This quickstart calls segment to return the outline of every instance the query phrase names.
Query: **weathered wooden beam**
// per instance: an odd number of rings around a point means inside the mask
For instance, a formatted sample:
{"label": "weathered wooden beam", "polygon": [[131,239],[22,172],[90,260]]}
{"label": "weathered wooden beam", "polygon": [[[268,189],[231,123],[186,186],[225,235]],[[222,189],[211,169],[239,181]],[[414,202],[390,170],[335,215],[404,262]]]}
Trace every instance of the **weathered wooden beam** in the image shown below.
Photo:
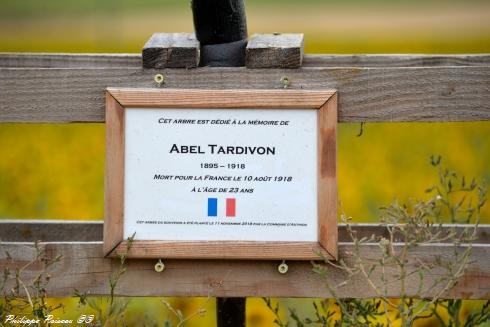
{"label": "weathered wooden beam", "polygon": [[300,68],[303,60],[303,54],[304,34],[285,34],[275,33],[273,34],[255,34],[250,38],[246,48],[246,68]]}
{"label": "weathered wooden beam", "polygon": [[[34,242],[39,240],[46,242],[61,242],[72,241],[76,242],[97,241],[102,241],[103,221],[71,220],[55,220],[39,219],[35,220],[19,219],[0,219],[0,241],[7,242]],[[388,231],[385,227],[378,224],[362,223],[349,225],[356,234],[358,238],[369,237],[373,235],[388,237]],[[478,225],[475,237],[474,244],[490,244],[490,224]],[[339,224],[339,242],[350,242],[351,240],[345,224]],[[445,230],[454,229],[459,234],[463,232],[469,226],[464,224],[448,224],[442,226]]]}
{"label": "weathered wooden beam", "polygon": [[56,53],[13,53],[0,53],[0,67],[9,68],[140,68],[142,65],[142,54],[92,54],[88,53],[84,54]]}
{"label": "weathered wooden beam", "polygon": [[344,55],[331,55],[317,54],[315,55],[305,55],[303,63],[303,67],[373,67],[371,68],[380,67],[429,67],[452,66],[490,66],[490,55],[486,54],[436,55],[390,55],[386,54]]}
{"label": "weathered wooden beam", "polygon": [[40,220],[0,219],[0,242],[32,242],[39,241],[50,242],[54,241],[63,242],[79,242],[102,241],[103,237],[103,221],[64,220],[54,220],[42,219]]}
{"label": "weathered wooden beam", "polygon": [[144,46],[142,52],[142,62],[143,68],[191,68],[199,66],[200,54],[200,46],[194,34],[190,33],[154,33]]}
{"label": "weathered wooden beam", "polygon": [[0,122],[105,122],[104,90],[108,87],[154,87],[154,74],[159,71],[165,75],[165,86],[171,88],[232,89],[274,89],[283,88],[282,78],[287,75],[292,89],[337,89],[339,96],[339,122],[419,121],[474,121],[490,119],[490,66],[475,67],[386,68],[304,68],[291,70],[273,69],[216,68],[148,70],[110,68],[106,69],[38,68],[0,68],[0,75]]}
{"label": "weathered wooden beam", "polygon": [[[331,297],[321,277],[312,271],[312,263],[301,261],[288,262],[289,270],[285,275],[278,274],[277,267],[280,262],[268,261],[164,260],[166,268],[161,274],[154,271],[155,260],[128,260],[126,275],[122,277],[115,293],[121,296],[206,296],[229,297],[258,296],[285,297]],[[104,258],[102,252],[102,242],[69,242],[67,243],[42,243],[50,257],[62,255],[62,260],[50,269],[51,280],[47,288],[47,294],[52,297],[74,296],[74,288],[92,295],[109,295],[108,279],[111,273],[118,269],[119,260]],[[486,245],[473,245],[471,262],[464,276],[454,288],[444,294],[445,298],[479,299],[490,299],[490,247]],[[0,269],[22,267],[35,257],[35,249],[32,243],[7,243],[0,244]],[[427,264],[434,263],[438,260],[448,261],[453,259],[454,248],[452,244],[416,247],[410,254]],[[376,293],[361,276],[357,276],[347,284],[336,290],[339,297],[359,298],[376,297]],[[429,286],[440,277],[442,272],[438,270],[426,275],[424,282],[425,286],[419,296],[428,298],[440,290]],[[379,260],[381,250],[377,244],[362,245],[361,256],[367,260]],[[345,280],[345,273],[329,266],[329,281],[335,285]],[[26,269],[21,277],[26,281],[32,280],[42,266],[34,263]],[[353,248],[352,243],[339,243],[339,255],[348,262]],[[400,293],[400,284],[394,282],[388,284],[387,297],[398,297]],[[386,279],[397,278],[398,269],[386,269]],[[407,285],[418,286],[419,278],[416,274],[407,279]],[[414,295],[418,287],[410,287],[407,295]],[[375,271],[372,276],[372,280],[380,280],[379,272]],[[12,280],[6,284],[7,288],[14,286]],[[5,250],[9,253],[13,260],[8,260]],[[457,251],[464,251],[461,246]]]}
{"label": "weathered wooden beam", "polygon": [[[312,55],[304,54],[302,67],[369,67],[373,68],[404,67],[428,67],[451,66],[490,66],[490,55],[481,54],[459,55],[381,55],[377,54],[369,55]],[[0,67],[9,68],[140,68],[142,65],[142,58],[141,54],[73,54],[39,53],[0,53]]]}

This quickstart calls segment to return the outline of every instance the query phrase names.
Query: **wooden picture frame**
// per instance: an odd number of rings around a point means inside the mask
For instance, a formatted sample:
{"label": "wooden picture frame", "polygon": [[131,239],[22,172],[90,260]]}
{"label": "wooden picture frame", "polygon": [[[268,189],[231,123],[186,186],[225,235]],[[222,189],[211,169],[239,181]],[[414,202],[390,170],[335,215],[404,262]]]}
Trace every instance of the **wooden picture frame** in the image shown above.
{"label": "wooden picture frame", "polygon": [[[280,260],[312,260],[319,259],[319,253],[330,259],[337,259],[337,184],[336,159],[337,94],[335,90],[211,90],[107,88],[106,93],[106,157],[105,180],[105,214],[103,251],[106,256],[116,256],[124,252],[129,258],[217,259]],[[255,109],[317,109],[317,146],[318,236],[318,242],[267,242],[245,241],[152,241],[134,240],[129,252],[126,253],[127,240],[123,239],[124,231],[124,186],[125,108],[172,108]]]}

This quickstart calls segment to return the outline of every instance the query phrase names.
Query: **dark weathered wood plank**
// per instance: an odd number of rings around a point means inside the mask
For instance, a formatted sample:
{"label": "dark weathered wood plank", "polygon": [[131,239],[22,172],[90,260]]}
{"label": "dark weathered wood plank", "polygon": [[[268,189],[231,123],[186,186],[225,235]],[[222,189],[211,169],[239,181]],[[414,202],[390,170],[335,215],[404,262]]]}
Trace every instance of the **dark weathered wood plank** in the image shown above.
{"label": "dark weathered wood plank", "polygon": [[[384,54],[360,55],[330,55],[318,54],[312,55],[304,54],[302,67],[370,67],[374,68],[403,67],[427,67],[450,66],[490,66],[490,55],[486,54],[438,55],[388,55]],[[142,64],[141,54],[102,54],[34,53],[13,53],[0,53],[0,67],[9,68],[129,68],[140,68]]]}
{"label": "dark weathered wood plank", "polygon": [[304,34],[285,34],[275,33],[273,34],[253,34],[250,38],[246,48],[246,68],[297,68],[301,67],[303,56]]}
{"label": "dark weathered wood plank", "polygon": [[[156,273],[153,268],[157,260],[129,260],[126,273],[120,282],[115,294],[125,296],[207,296],[230,297],[253,296],[294,297],[330,297],[321,278],[312,271],[312,263],[303,261],[288,262],[289,272],[282,276],[277,270],[278,261],[253,261],[179,260],[164,260],[166,268],[162,273]],[[52,297],[74,296],[74,288],[92,295],[109,295],[108,276],[117,269],[119,260],[102,257],[102,242],[83,243],[48,243],[42,244],[50,256],[64,255],[62,261],[54,265],[50,271],[51,279],[47,289],[47,294]],[[473,248],[472,261],[463,279],[450,291],[443,297],[470,299],[486,299],[490,297],[490,247],[481,245]],[[35,253],[32,243],[2,243],[0,251],[0,270],[7,266],[11,268],[23,266],[33,258]],[[438,257],[442,260],[451,260],[454,249],[451,245],[435,245],[416,248],[412,254],[425,263],[434,262]],[[376,293],[368,286],[363,278],[357,278],[337,290],[339,296],[360,298],[375,297]],[[428,289],[432,282],[441,276],[438,270],[426,276],[424,291],[420,294],[424,297],[432,296],[438,289]],[[380,251],[379,245],[365,245],[362,249],[362,256],[369,260],[379,259]],[[339,243],[339,256],[348,261],[353,244]],[[329,267],[330,281],[335,284],[342,282],[345,277],[342,272]],[[27,281],[33,278],[42,265],[34,264],[27,269],[21,278]],[[398,283],[389,283],[388,297],[397,297],[400,292]],[[418,285],[418,276],[413,275],[413,280],[409,278],[408,285]],[[393,278],[398,271],[389,269],[385,272],[389,278]],[[13,261],[7,259],[4,251],[9,251]],[[414,294],[416,287],[412,287],[408,292]],[[374,272],[373,279],[378,280],[379,276]],[[13,280],[6,285],[11,288]]]}
{"label": "dark weathered wood plank", "polygon": [[138,68],[142,67],[142,58],[141,54],[95,54],[90,53],[82,54],[60,53],[0,53],[0,67],[9,68],[97,68]]}
{"label": "dark weathered wood plank", "polygon": [[[287,76],[291,83],[290,89],[337,89],[339,96],[339,122],[424,121],[474,121],[490,119],[490,66],[475,67],[386,68],[304,68],[292,70],[283,69],[207,68],[189,69],[167,69],[158,71],[165,75],[166,87],[173,88],[226,89],[274,89],[283,88],[282,77]],[[157,70],[128,69],[54,69],[32,68],[21,69],[3,68],[0,72],[0,122],[101,122],[105,120],[104,90],[108,87],[154,87],[154,75]]]}
{"label": "dark weathered wood plank", "polygon": [[200,52],[200,45],[193,33],[154,33],[144,46],[142,50],[142,60],[144,68],[191,68],[199,66]]}
{"label": "dark weathered wood plank", "polygon": [[42,241],[49,242],[53,241],[64,242],[70,241],[77,242],[102,241],[103,235],[103,221],[64,220],[44,219],[0,219],[0,242],[29,242]]}
{"label": "dark weathered wood plank", "polygon": [[[32,242],[40,240],[46,242],[55,242],[72,241],[76,242],[89,241],[102,241],[102,233],[104,221],[100,220],[96,221],[76,220],[55,220],[39,219],[35,220],[19,219],[0,219],[0,241],[9,242]],[[388,237],[388,232],[386,228],[377,224],[352,224],[351,227],[355,232],[358,238],[369,237],[373,235]],[[474,243],[479,244],[490,244],[490,225],[486,224],[478,226]],[[339,242],[347,242],[351,241],[345,224],[338,224]],[[445,229],[454,228],[457,233],[461,233],[468,225],[461,224],[453,225],[443,225]]]}
{"label": "dark weathered wood plank", "polygon": [[402,67],[428,67],[451,66],[490,66],[490,57],[488,54],[434,55],[406,55],[402,54],[398,55],[379,54],[341,55],[329,55],[320,54],[316,55],[305,55],[303,63],[303,67],[370,67],[374,68]]}

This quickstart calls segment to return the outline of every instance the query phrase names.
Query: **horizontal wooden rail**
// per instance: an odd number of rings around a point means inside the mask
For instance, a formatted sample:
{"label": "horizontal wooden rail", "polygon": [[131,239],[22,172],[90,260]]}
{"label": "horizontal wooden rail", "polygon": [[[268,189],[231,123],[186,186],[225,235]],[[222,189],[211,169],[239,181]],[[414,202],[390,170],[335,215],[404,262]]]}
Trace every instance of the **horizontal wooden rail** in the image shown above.
{"label": "horizontal wooden rail", "polygon": [[0,242],[33,242],[37,241],[54,242],[65,242],[70,241],[79,242],[102,241],[103,237],[103,221],[72,220],[48,219],[33,220],[27,219],[0,219]]}
{"label": "horizontal wooden rail", "polygon": [[[490,120],[490,66],[475,67],[386,68],[304,68],[296,70],[228,68],[169,69],[161,70],[165,76],[165,87],[172,88],[211,89],[273,89],[284,88],[280,78],[287,75],[293,89],[337,89],[339,94],[339,122],[421,121],[467,121]],[[105,122],[104,90],[108,87],[155,87],[153,80],[154,70],[115,68],[52,68],[2,68],[0,72],[0,122]]]}
{"label": "horizontal wooden rail", "polygon": [[[206,296],[231,297],[262,296],[287,297],[330,297],[321,278],[312,272],[311,262],[297,261],[288,262],[289,272],[284,276],[278,275],[277,269],[278,261],[241,261],[187,260],[167,260],[163,258],[167,268],[161,275],[153,270],[156,260],[128,260],[127,273],[121,281],[116,293],[122,296]],[[87,292],[91,295],[109,295],[108,279],[111,273],[117,270],[118,260],[113,260],[102,257],[102,242],[62,242],[42,244],[51,256],[62,255],[64,259],[50,270],[51,280],[47,290],[50,297],[74,296],[74,288]],[[490,263],[488,259],[489,249],[486,245],[473,247],[472,261],[463,279],[450,291],[443,296],[448,298],[485,299],[490,298]],[[21,267],[33,258],[35,251],[32,243],[7,243],[2,244],[3,251],[8,251],[15,261],[9,263],[4,254],[0,251],[0,267]],[[356,298],[376,297],[376,293],[366,285],[366,281],[358,277],[337,292],[340,297]],[[419,247],[412,253],[425,263],[433,263],[436,257],[450,257],[454,251],[453,247],[435,246]],[[362,248],[362,255],[370,260],[380,259],[378,245],[367,245]],[[25,271],[24,280],[31,280],[40,269],[40,264],[34,264]],[[346,278],[343,272],[330,268],[332,283],[340,283]],[[340,256],[348,258],[348,254],[353,250],[353,244],[339,243]],[[388,297],[396,297],[400,295],[399,285],[390,285]],[[424,282],[430,286],[439,275],[431,274]],[[438,290],[426,289],[420,296],[428,297]],[[390,279],[397,275],[395,270],[386,273]],[[417,283],[416,279],[407,283]],[[379,280],[379,276],[372,277]]]}
{"label": "horizontal wooden rail", "polygon": [[[321,277],[314,273],[310,262],[288,262],[290,272],[281,276],[277,271],[278,261],[192,260],[164,260],[167,268],[163,273],[156,273],[153,268],[156,260],[129,260],[126,272],[117,290],[117,295],[128,296],[208,296],[231,297],[254,296],[295,297],[326,297],[330,296]],[[75,288],[93,295],[109,295],[108,277],[118,266],[118,260],[103,258],[101,237],[102,222],[68,222],[50,221],[44,224],[39,221],[1,221],[0,229],[3,242],[0,247],[0,268],[7,266],[12,268],[23,266],[33,258],[35,254],[33,239],[37,239],[36,235],[46,235],[51,241],[39,245],[46,248],[48,255],[54,257],[61,254],[64,258],[49,271],[52,277],[47,289],[49,295],[55,297],[73,296]],[[488,242],[490,225],[479,226],[478,238],[473,245],[471,263],[463,279],[452,289],[443,296],[449,298],[482,299],[490,298],[490,246]],[[421,246],[413,250],[413,254],[422,262],[429,263],[439,259],[449,260],[455,249],[453,244],[436,244],[428,246]],[[338,290],[338,296],[362,298],[377,296],[375,292],[367,286],[363,278],[356,278]],[[348,242],[345,226],[341,226],[339,250],[340,257],[348,261],[354,245]],[[387,231],[382,227],[371,225],[355,225],[358,235],[383,235]],[[378,260],[381,250],[377,244],[367,244],[362,246],[362,256],[369,260]],[[331,283],[341,283],[345,277],[343,272],[330,268]],[[39,270],[41,265],[33,264],[25,271],[24,280],[30,280]],[[396,282],[389,286],[388,296],[396,297],[400,292]],[[436,271],[426,277],[425,284],[429,285],[441,275]],[[429,297],[439,290],[426,288],[420,296]],[[394,277],[398,271],[388,271],[388,276]],[[12,256],[13,262],[7,259],[5,250]],[[55,241],[66,238],[72,242]],[[417,277],[414,276],[413,283],[418,283]],[[464,226],[455,226],[460,229]]]}
{"label": "horizontal wooden rail", "polygon": [[[490,56],[486,54],[439,55],[379,55],[375,54],[369,55],[331,55],[318,54],[314,55],[304,55],[302,67],[424,67],[447,66],[490,66]],[[142,67],[142,59],[141,54],[72,54],[66,53],[62,54],[50,53],[0,53],[0,67],[7,68],[115,68],[138,68]]]}
{"label": "horizontal wooden rail", "polygon": [[[52,242],[64,242],[71,241],[78,242],[101,241],[103,236],[103,226],[104,222],[100,220],[91,221],[87,220],[35,219],[0,219],[0,241],[7,242],[33,242],[37,241]],[[387,229],[379,224],[362,223],[360,224],[350,224],[351,228],[356,234],[358,238],[369,237],[373,235],[388,237],[388,233]],[[476,235],[475,243],[484,244],[490,244],[490,225],[485,224],[478,227]],[[339,233],[338,236],[340,242],[350,242],[351,238],[345,224],[338,224]],[[469,226],[461,224],[444,224],[443,228],[454,228],[457,233],[460,233]]]}
{"label": "horizontal wooden rail", "polygon": [[[203,89],[282,89],[281,77],[287,76],[293,89],[337,89],[339,93],[339,122],[418,121],[465,121],[490,120],[490,55],[436,56],[305,56],[303,69],[269,69],[215,68],[142,70],[140,55],[0,54],[0,122],[104,122],[104,90],[108,87],[154,87],[153,76],[158,71],[165,75],[165,87]],[[154,260],[130,260],[128,270],[117,290],[117,295],[132,296],[203,296],[238,297],[244,296],[321,297],[329,296],[320,277],[312,272],[312,265],[308,262],[290,262],[288,275],[278,275],[276,261],[252,261],[176,260],[166,261],[167,269],[161,275],[153,271]],[[41,240],[50,256],[63,255],[63,260],[54,266],[51,272],[52,278],[47,290],[50,296],[72,296],[75,288],[93,295],[108,295],[108,276],[117,269],[118,261],[103,257],[101,237],[103,227],[101,222],[20,221],[0,220],[0,268],[7,266],[21,267],[34,258],[34,240]],[[486,225],[479,228],[472,254],[472,261],[464,278],[444,297],[478,299],[490,298],[490,227]],[[423,262],[430,263],[441,258],[449,259],[455,250],[453,244],[437,244],[414,249],[414,254]],[[360,298],[377,296],[359,277],[337,291],[339,296]],[[340,225],[339,257],[349,260],[353,247],[345,227]],[[354,227],[359,236],[387,235],[386,228],[374,225],[359,225]],[[377,244],[367,244],[362,247],[363,257],[373,260],[379,259],[380,250]],[[333,283],[343,281],[345,275],[341,272],[329,267]],[[32,278],[41,267],[34,263],[27,269],[25,279]],[[395,298],[401,292],[396,284],[391,285],[387,295]],[[440,277],[435,271],[425,282],[426,286]],[[430,297],[438,289],[425,289],[421,296]],[[387,271],[389,276],[396,277],[397,271]],[[12,262],[7,257],[7,252],[14,258]],[[460,231],[465,227],[455,226]]]}

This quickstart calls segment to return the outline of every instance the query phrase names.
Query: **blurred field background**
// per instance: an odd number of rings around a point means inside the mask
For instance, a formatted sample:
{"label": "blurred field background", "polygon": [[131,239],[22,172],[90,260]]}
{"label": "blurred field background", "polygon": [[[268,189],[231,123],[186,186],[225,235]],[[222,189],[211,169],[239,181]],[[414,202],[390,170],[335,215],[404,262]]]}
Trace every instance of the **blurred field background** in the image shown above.
{"label": "blurred field background", "polygon": [[[249,34],[273,32],[305,32],[305,52],[310,53],[490,53],[490,1],[468,0],[363,0],[303,0],[250,0],[246,2]],[[340,124],[339,129],[339,193],[342,211],[351,216],[358,222],[378,222],[379,207],[397,199],[401,202],[424,197],[424,190],[435,182],[435,172],[429,164],[429,155],[442,155],[444,165],[468,176],[490,181],[490,122],[470,123],[384,123],[364,125],[362,136],[358,137],[361,124]],[[103,219],[104,124],[45,125],[41,124],[0,124],[0,218],[34,218]],[[125,0],[84,1],[64,0],[0,0],[0,52],[139,52],[152,32],[180,32],[193,30],[189,1]],[[161,324],[167,313],[159,299],[135,299],[130,304],[127,315],[133,322],[147,314]],[[171,299],[171,303],[186,313],[192,313],[202,304],[208,308],[208,314],[191,321],[187,326],[204,326],[215,323],[214,300],[198,299]],[[259,299],[248,299],[247,317],[249,326],[272,326],[272,317]],[[283,307],[294,306],[301,313],[312,314],[311,300],[283,299]],[[78,313],[74,299],[66,301],[66,315]],[[490,223],[490,205],[483,211],[483,222]],[[473,302],[466,302],[467,310],[471,310]]]}

